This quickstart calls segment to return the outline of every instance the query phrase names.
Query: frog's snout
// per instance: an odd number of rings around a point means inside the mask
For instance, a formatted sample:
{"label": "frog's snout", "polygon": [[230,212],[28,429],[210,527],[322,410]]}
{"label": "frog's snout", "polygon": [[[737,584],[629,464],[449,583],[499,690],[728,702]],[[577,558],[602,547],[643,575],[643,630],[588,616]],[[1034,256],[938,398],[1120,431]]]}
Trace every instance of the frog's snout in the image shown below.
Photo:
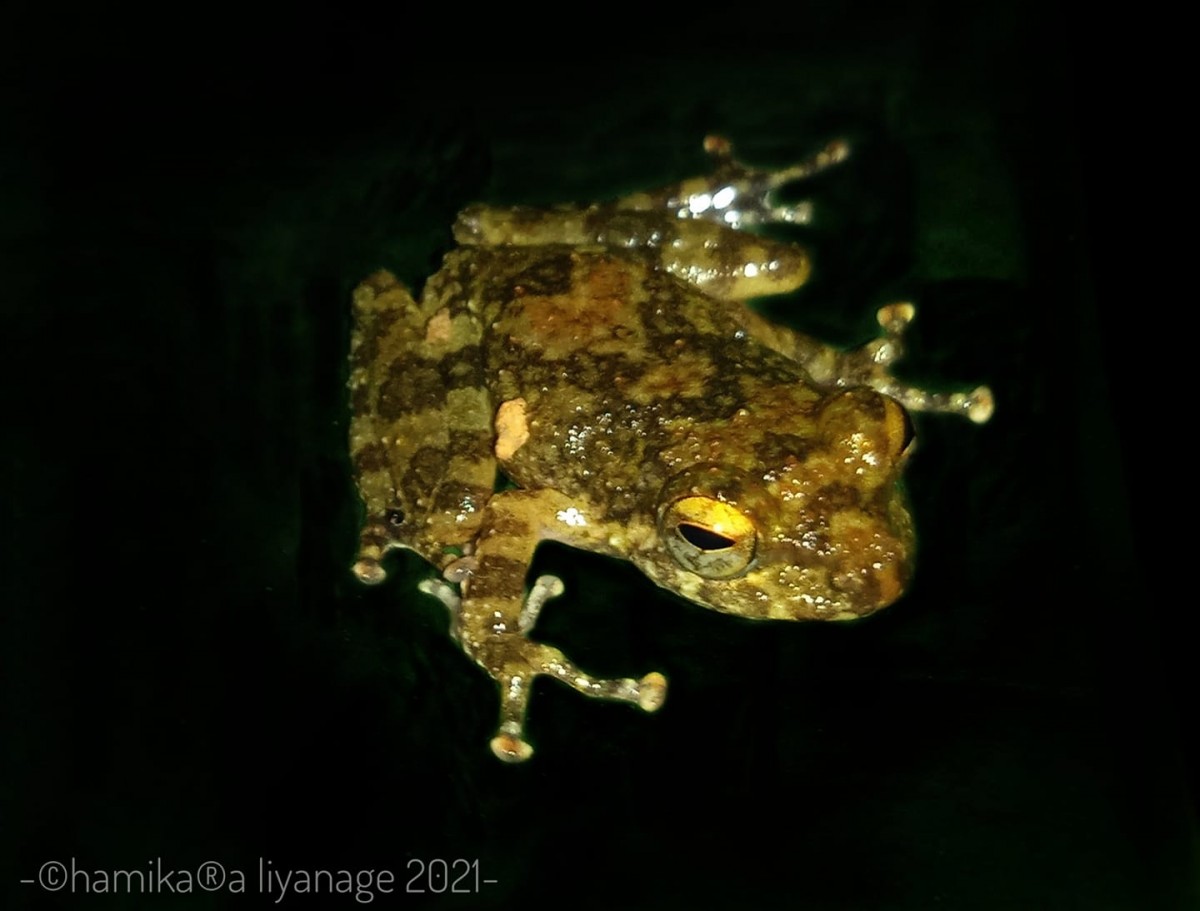
{"label": "frog's snout", "polygon": [[483,234],[483,227],[482,218],[483,208],[477,205],[473,205],[465,208],[459,212],[452,229],[456,239],[460,243],[468,243],[474,240],[478,240]]}
{"label": "frog's snout", "polygon": [[899,599],[907,587],[911,571],[911,564],[906,554],[885,561],[863,562],[859,565],[843,567],[831,572],[829,582],[831,588],[848,599],[853,606],[853,613],[859,617],[886,607]]}

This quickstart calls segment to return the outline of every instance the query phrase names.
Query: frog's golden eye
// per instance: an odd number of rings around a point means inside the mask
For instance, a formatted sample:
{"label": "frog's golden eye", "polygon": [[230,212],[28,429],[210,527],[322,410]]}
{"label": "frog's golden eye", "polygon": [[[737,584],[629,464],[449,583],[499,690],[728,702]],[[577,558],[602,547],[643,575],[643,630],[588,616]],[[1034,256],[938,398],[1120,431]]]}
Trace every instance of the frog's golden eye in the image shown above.
{"label": "frog's golden eye", "polygon": [[756,532],[752,519],[731,504],[706,496],[690,496],[672,502],[664,509],[660,522],[660,531],[667,550],[681,566],[710,580],[729,578],[743,573],[753,560],[756,544]]}

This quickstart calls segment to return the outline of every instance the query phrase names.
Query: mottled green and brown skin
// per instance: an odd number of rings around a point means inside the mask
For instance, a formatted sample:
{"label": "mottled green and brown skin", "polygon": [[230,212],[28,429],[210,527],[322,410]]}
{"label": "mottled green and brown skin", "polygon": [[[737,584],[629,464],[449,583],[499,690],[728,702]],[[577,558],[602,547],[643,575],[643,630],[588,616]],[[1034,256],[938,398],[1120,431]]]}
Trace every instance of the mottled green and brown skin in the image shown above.
{"label": "mottled green and brown skin", "polygon": [[[805,250],[745,233],[740,227],[761,221],[800,221],[804,207],[772,206],[770,190],[841,160],[846,150],[836,143],[809,161],[778,172],[753,172],[730,159],[727,144],[709,140],[720,161],[714,175],[599,206],[545,210],[469,208],[454,226],[458,242],[417,302],[385,271],[368,278],[354,293],[351,450],[367,515],[355,572],[365,583],[383,580],[382,556],[392,547],[412,548],[461,585],[461,600],[446,582],[423,587],[452,607],[454,632],[466,652],[498,681],[502,720],[492,748],[504,760],[530,756],[522,726],[532,679],[546,673],[589,695],[659,707],[667,681],[655,672],[638,679],[598,679],[578,669],[557,648],[527,638],[543,602],[563,590],[559,580],[544,576],[526,593],[526,575],[538,542],[548,539],[630,560],[660,585],[705,606],[746,617],[770,619],[853,619],[898,599],[910,575],[913,529],[898,482],[910,449],[911,427],[903,407],[961,413],[981,422],[992,412],[988,390],[940,397],[900,384],[887,373],[913,308],[901,303],[879,311],[884,338],[846,353],[760,319],[741,304],[746,298],[790,291],[806,281],[810,266]],[[520,488],[493,493],[498,469]]]}

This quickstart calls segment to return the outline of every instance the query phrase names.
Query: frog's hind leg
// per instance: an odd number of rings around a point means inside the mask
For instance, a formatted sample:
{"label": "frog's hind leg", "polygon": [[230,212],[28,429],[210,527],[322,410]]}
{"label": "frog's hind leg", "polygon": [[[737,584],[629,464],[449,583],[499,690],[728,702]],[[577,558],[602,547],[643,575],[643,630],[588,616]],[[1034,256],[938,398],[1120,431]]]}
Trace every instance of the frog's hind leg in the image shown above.
{"label": "frog's hind leg", "polygon": [[639,250],[680,280],[703,291],[707,296],[730,302],[790,292],[806,282],[812,269],[809,254],[803,245],[752,235],[741,229],[770,222],[797,223],[807,221],[811,207],[807,202],[793,205],[777,204],[771,199],[774,189],[810,177],[843,160],[849,152],[844,142],[833,143],[814,156],[792,166],[772,171],[752,169],[733,160],[728,143],[710,137],[706,145],[718,158],[718,167],[709,175],[585,208],[543,210],[473,206],[461,212],[454,228],[457,241],[465,245],[535,245],[557,243],[577,246],[598,245],[621,250]]}
{"label": "frog's hind leg", "polygon": [[646,211],[624,210],[608,205],[585,209],[537,210],[472,206],[460,213],[454,229],[457,241],[465,245],[529,246],[551,244],[565,244],[577,247],[602,246],[618,251],[635,251],[681,281],[698,288],[711,298],[732,302],[789,292],[806,283],[812,269],[809,254],[801,245],[761,237],[708,221],[680,219],[664,210]]}
{"label": "frog's hind leg", "polygon": [[393,548],[410,548],[441,568],[461,554],[472,539],[495,482],[490,405],[482,383],[477,344],[478,332],[470,317],[444,302],[433,279],[419,305],[393,275],[381,270],[355,289],[350,381],[353,414],[350,430],[350,448],[358,489],[367,511],[353,572],[364,583],[375,584],[387,577],[380,561]]}
{"label": "frog's hind leg", "polygon": [[713,172],[651,191],[636,193],[620,198],[613,205],[617,231],[622,219],[636,215],[645,218],[657,217],[672,224],[662,245],[662,265],[671,273],[713,297],[730,302],[791,292],[805,283],[812,272],[809,251],[799,243],[779,241],[749,233],[745,229],[767,224],[806,224],[812,219],[812,202],[805,200],[790,204],[776,202],[772,195],[783,186],[805,181],[844,161],[849,155],[848,143],[836,139],[814,154],[791,165],[773,170],[752,168],[734,159],[730,142],[722,137],[708,136],[703,147],[717,161]]}
{"label": "frog's hind leg", "polygon": [[[527,638],[543,603],[562,592],[562,582],[553,576],[540,577],[526,596],[523,582],[536,546],[552,526],[563,524],[554,517],[575,505],[558,492],[513,490],[496,495],[488,507],[467,577],[463,581],[463,598],[456,620],[456,634],[465,651],[498,683],[500,691],[500,722],[490,746],[501,760],[516,762],[528,759],[533,751],[524,734],[525,717],[533,680],[540,675],[550,676],[591,697],[632,703],[647,711],[654,711],[665,701],[666,681],[660,673],[650,673],[639,679],[594,677],[578,668],[559,649]],[[456,566],[451,566],[447,576],[456,576]],[[572,540],[576,544],[587,546],[587,540]]]}

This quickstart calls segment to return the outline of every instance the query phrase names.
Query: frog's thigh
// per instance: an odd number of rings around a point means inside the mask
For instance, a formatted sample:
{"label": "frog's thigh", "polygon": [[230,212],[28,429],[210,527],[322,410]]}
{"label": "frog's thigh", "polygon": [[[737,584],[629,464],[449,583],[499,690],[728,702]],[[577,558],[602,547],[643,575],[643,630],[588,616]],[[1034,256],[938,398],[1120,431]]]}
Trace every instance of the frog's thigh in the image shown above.
{"label": "frog's thigh", "polygon": [[562,533],[575,516],[570,499],[554,491],[513,491],[497,494],[487,506],[471,565],[471,575],[463,582],[464,596],[457,620],[457,635],[465,651],[499,683],[501,702],[499,731],[491,744],[496,755],[507,761],[522,761],[533,753],[524,736],[524,720],[533,678],[539,675],[550,675],[586,695],[636,704],[649,712],[659,707],[664,699],[666,682],[661,674],[652,673],[640,678],[598,678],[581,671],[558,648],[531,640],[525,636],[541,603],[561,592],[561,583],[552,577],[539,578],[526,601],[524,580],[538,542],[550,536],[586,547],[592,530],[586,526],[574,539]]}
{"label": "frog's thigh", "polygon": [[[799,244],[781,242],[743,232],[723,225],[701,220],[682,221],[675,218],[673,225],[675,233],[670,242],[662,245],[660,251],[662,266],[678,278],[695,286],[711,297],[729,301],[743,301],[751,298],[787,293],[803,285],[811,274],[811,262],[807,250]],[[665,221],[669,216],[657,215]]]}
{"label": "frog's thigh", "polygon": [[[456,331],[448,308],[420,307],[390,273],[380,271],[355,290],[350,382],[353,414],[349,443],[358,487],[367,511],[354,572],[365,583],[379,582],[386,576],[379,562],[390,548],[409,547],[440,567],[449,561],[444,548],[464,545],[472,539],[495,480],[490,401],[482,381],[478,350],[472,332]],[[464,381],[447,389],[445,375],[462,376]]]}
{"label": "frog's thigh", "polygon": [[389,272],[382,270],[365,279],[354,291],[354,324],[351,337],[349,388],[351,392],[352,416],[350,428],[350,451],[356,482],[366,513],[360,536],[359,549],[353,571],[362,582],[374,584],[382,581],[387,576],[379,562],[388,549],[399,545],[396,526],[400,523],[402,512],[395,509],[395,486],[384,439],[384,422],[378,412],[380,378],[377,374],[382,350],[405,342],[391,337],[404,332],[408,324],[417,318],[417,305],[405,287]]}

